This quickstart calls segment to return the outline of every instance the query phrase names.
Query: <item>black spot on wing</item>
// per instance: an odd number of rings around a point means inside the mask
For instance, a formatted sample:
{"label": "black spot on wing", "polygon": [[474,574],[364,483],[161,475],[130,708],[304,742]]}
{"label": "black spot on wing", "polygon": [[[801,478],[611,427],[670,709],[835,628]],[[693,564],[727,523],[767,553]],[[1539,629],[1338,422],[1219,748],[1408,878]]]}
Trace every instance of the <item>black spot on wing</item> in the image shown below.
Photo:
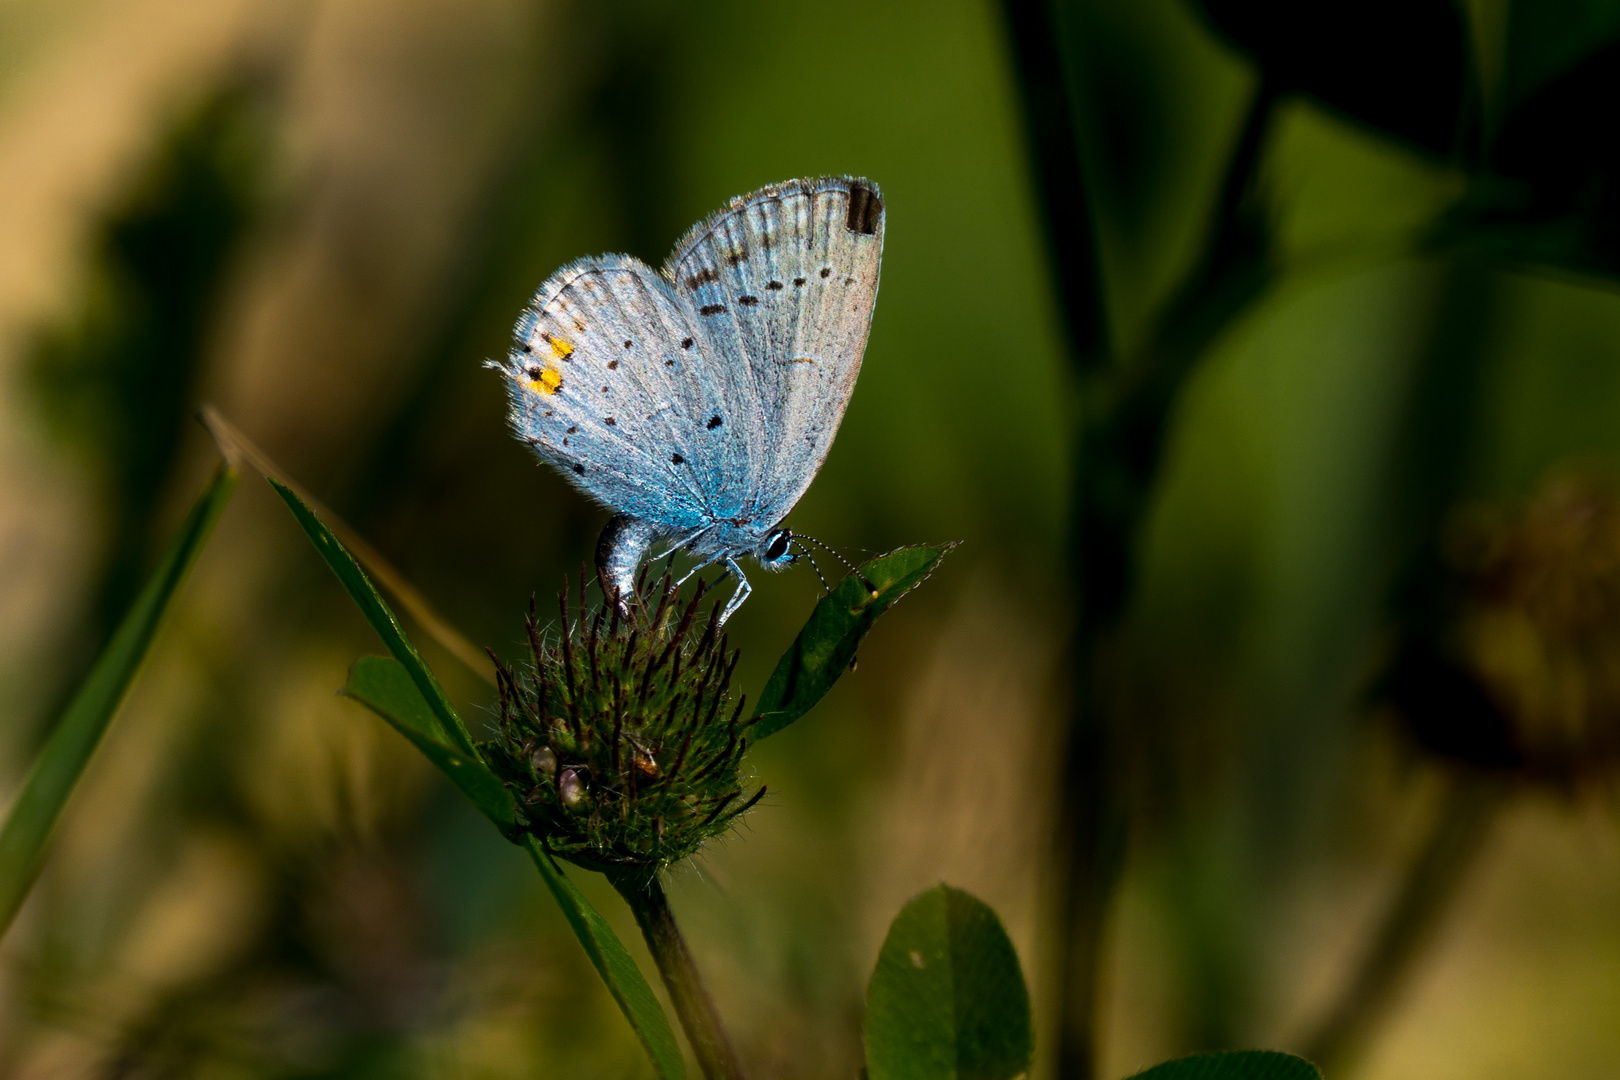
{"label": "black spot on wing", "polygon": [[776,280],[770,280],[765,288],[770,291],[777,291],[783,289],[783,282]]}
{"label": "black spot on wing", "polygon": [[882,203],[876,192],[864,185],[856,184],[850,188],[846,222],[846,229],[866,235],[874,235],[882,210]]}
{"label": "black spot on wing", "polygon": [[699,310],[699,314],[703,316],[710,316],[726,312],[728,308],[723,304],[711,304],[702,306]]}
{"label": "black spot on wing", "polygon": [[723,421],[719,415],[714,415],[707,421],[705,425],[708,430],[713,430],[722,425]]}
{"label": "black spot on wing", "polygon": [[819,272],[819,275],[823,280],[829,277],[831,273],[831,267],[823,267]]}
{"label": "black spot on wing", "polygon": [[619,361],[617,359],[607,362],[606,367],[610,370],[615,370],[619,365]]}
{"label": "black spot on wing", "polygon": [[753,306],[759,303],[759,297],[747,294],[738,295],[737,302],[743,306]]}
{"label": "black spot on wing", "polygon": [[714,269],[705,267],[685,279],[685,284],[688,289],[693,290],[704,284],[719,281],[719,273]]}
{"label": "black spot on wing", "polygon": [[682,340],[681,345],[682,349],[686,349],[689,350],[694,345],[694,339],[687,337]]}
{"label": "black spot on wing", "polygon": [[671,456],[672,463],[679,465],[685,462],[684,457],[678,453],[673,453]]}
{"label": "black spot on wing", "polygon": [[806,283],[806,279],[803,277],[797,277],[792,280],[795,287],[801,287]]}
{"label": "black spot on wing", "polygon": [[584,466],[576,463],[572,466],[574,471],[576,474],[583,475],[585,471]]}

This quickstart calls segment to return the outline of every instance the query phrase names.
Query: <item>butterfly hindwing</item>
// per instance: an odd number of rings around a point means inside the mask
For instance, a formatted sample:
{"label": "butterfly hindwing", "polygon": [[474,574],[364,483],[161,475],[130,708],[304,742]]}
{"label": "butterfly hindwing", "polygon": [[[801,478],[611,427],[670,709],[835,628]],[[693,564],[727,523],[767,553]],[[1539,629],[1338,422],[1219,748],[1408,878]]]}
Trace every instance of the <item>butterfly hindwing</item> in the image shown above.
{"label": "butterfly hindwing", "polygon": [[719,416],[721,424],[734,423],[744,460],[728,466],[725,488],[716,495],[728,514],[755,520],[761,529],[773,526],[796,503],[825,459],[858,376],[878,287],[884,224],[882,195],[871,181],[844,177],[794,181],[764,188],[738,200],[692,229],[673,254],[664,271],[702,344],[706,363],[720,364],[722,397],[732,403],[736,416]]}

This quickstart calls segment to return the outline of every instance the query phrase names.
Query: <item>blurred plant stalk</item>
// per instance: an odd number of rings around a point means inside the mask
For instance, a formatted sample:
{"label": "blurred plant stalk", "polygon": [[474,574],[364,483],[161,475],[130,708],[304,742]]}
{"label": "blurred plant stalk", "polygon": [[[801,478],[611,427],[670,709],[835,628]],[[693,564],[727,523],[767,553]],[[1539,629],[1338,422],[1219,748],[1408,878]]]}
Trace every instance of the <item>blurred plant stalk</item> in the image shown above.
{"label": "blurred plant stalk", "polygon": [[1070,703],[1054,854],[1058,881],[1059,1075],[1069,1080],[1095,1077],[1098,1059],[1099,972],[1107,911],[1123,870],[1128,821],[1119,779],[1123,756],[1099,686],[1100,667],[1132,602],[1137,576],[1137,551],[1165,450],[1170,416],[1190,373],[1217,337],[1262,294],[1274,278],[1271,244],[1257,179],[1277,94],[1261,80],[1227,162],[1215,209],[1198,257],[1156,320],[1143,347],[1133,355],[1117,356],[1111,348],[1096,229],[1090,220],[1082,159],[1060,44],[1063,32],[1046,0],[1006,0],[1005,9],[1020,74],[1025,126],[1047,225],[1048,251],[1082,395],[1070,529],[1078,577],[1070,652]]}

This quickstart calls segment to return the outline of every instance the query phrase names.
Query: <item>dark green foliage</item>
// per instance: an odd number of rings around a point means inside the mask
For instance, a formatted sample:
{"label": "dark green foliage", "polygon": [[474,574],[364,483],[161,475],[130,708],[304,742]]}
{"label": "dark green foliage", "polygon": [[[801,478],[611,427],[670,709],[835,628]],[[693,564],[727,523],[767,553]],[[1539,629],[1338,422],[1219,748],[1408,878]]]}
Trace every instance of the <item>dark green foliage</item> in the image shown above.
{"label": "dark green foliage", "polygon": [[1322,1073],[1311,1063],[1299,1057],[1275,1051],[1230,1051],[1194,1055],[1158,1065],[1136,1074],[1129,1080],[1322,1080]]}
{"label": "dark green foliage", "polygon": [[1028,1071],[1034,1047],[1029,999],[1017,954],[994,911],[966,892],[941,884],[910,901],[890,927],[869,986],[866,1022],[867,1069],[871,1080],[1010,1080]]}
{"label": "dark green foliage", "polygon": [[782,656],[765,688],[751,734],[756,741],[783,729],[810,710],[854,662],[859,644],[880,615],[905,594],[926,580],[940,561],[956,544],[905,547],[871,560],[852,573],[819,602],[790,649]]}
{"label": "dark green foliage", "polygon": [[1620,274],[1620,154],[1608,133],[1620,104],[1620,40],[1612,40],[1546,82],[1506,117],[1492,145],[1486,172],[1479,175],[1453,222],[1458,240],[1474,243],[1516,262],[1543,263],[1579,271],[1609,275]]}
{"label": "dark green foliage", "polygon": [[763,787],[745,797],[738,770],[746,745],[745,697],[732,702],[730,688],[739,653],[728,650],[719,626],[720,604],[699,618],[704,585],[685,598],[666,575],[656,603],[632,605],[627,617],[603,609],[587,610],[582,587],[577,618],[571,621],[566,590],[559,597],[561,624],[554,645],[546,643],[533,608],[527,622],[529,655],[517,671],[497,663],[500,698],[499,737],[483,748],[498,774],[518,792],[532,831],[556,854],[593,869],[658,867],[691,855],[708,839],[723,832],[765,793]]}
{"label": "dark green foliage", "polygon": [[237,470],[222,464],[193,507],[151,576],[79,689],[36,760],[0,832],[0,935],[4,932],[24,900],[43,861],[46,847],[60,814],[137,673],[163,617],[236,486]]}
{"label": "dark green foliage", "polygon": [[1335,0],[1307,5],[1280,0],[1201,0],[1200,5],[1215,30],[1252,57],[1274,92],[1302,91],[1349,118],[1437,155],[1446,156],[1455,149],[1464,108],[1468,51],[1467,32],[1459,6],[1444,0]]}

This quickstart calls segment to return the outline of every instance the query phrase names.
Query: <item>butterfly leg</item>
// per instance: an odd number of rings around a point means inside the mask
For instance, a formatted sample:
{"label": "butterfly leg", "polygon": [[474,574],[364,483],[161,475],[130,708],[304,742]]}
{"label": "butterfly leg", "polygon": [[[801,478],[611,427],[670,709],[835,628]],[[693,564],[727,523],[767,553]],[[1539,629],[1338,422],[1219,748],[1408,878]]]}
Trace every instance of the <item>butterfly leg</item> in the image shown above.
{"label": "butterfly leg", "polygon": [[722,612],[719,622],[722,626],[751,594],[752,589],[750,584],[733,558],[728,554],[720,557],[725,564],[726,572],[734,576],[737,582],[737,586]]}
{"label": "butterfly leg", "polygon": [[[690,546],[706,533],[716,527],[711,524],[699,527],[681,536],[672,542],[666,551],[652,557],[652,561],[656,562],[672,556],[681,550]],[[704,567],[710,564],[705,562]],[[711,559],[710,563],[716,560]]]}
{"label": "butterfly leg", "polygon": [[690,578],[718,562],[722,561],[725,557],[723,553],[714,556],[693,567],[674,583],[677,589],[684,585]]}

